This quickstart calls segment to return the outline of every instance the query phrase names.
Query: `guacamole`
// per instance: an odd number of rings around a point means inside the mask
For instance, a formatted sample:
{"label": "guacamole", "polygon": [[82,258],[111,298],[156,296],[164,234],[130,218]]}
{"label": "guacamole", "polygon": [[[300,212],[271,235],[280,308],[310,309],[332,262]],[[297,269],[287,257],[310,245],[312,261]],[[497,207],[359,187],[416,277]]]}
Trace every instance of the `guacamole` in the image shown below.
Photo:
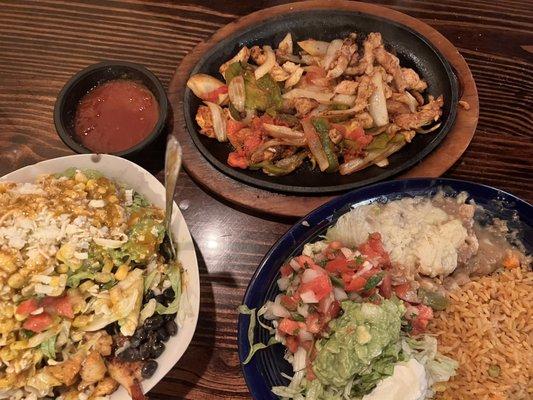
{"label": "guacamole", "polygon": [[[365,375],[389,375],[388,371],[374,371],[373,365],[393,364],[400,357],[399,338],[400,340],[401,318],[404,312],[404,307],[398,299],[382,300],[380,305],[369,303],[357,303],[350,301],[342,302],[343,315],[330,323],[331,335],[317,344],[318,353],[313,365],[313,370],[322,384],[342,387],[355,377],[360,376],[364,382]],[[387,358],[386,363],[380,362],[383,357]],[[368,385],[369,390],[376,385]]]}

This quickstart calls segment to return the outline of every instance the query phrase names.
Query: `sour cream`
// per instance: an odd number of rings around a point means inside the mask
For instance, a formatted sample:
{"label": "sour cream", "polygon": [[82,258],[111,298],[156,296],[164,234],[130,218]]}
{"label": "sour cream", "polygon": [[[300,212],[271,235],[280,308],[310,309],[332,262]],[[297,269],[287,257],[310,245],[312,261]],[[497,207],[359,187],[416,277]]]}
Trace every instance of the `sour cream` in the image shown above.
{"label": "sour cream", "polygon": [[370,393],[364,396],[362,400],[424,400],[426,395],[428,386],[426,376],[425,367],[413,358],[408,361],[396,364],[392,375],[379,382],[375,389]]}

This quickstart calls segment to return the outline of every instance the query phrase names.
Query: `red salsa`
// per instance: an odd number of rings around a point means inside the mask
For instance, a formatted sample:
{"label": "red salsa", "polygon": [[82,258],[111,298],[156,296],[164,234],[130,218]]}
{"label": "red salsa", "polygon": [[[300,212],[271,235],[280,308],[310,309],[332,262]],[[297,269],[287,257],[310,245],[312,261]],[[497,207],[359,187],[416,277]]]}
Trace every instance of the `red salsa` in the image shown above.
{"label": "red salsa", "polygon": [[159,114],[159,105],[151,91],[143,85],[133,81],[120,79],[109,81],[93,88],[81,99],[77,108],[74,127],[77,138],[85,147],[95,152],[104,153],[112,153],[126,150],[138,144],[152,132],[158,120]]}

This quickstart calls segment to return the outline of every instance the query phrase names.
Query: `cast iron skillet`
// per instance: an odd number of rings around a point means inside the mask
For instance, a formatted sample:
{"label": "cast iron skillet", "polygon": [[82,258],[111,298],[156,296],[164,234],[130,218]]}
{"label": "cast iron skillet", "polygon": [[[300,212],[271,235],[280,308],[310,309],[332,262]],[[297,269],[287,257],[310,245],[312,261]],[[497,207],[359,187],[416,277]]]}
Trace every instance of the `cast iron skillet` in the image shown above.
{"label": "cast iron skillet", "polygon": [[[513,234],[509,235],[509,241],[519,240],[523,245],[528,255],[533,253],[533,206],[513,195],[492,187],[466,181],[447,179],[416,178],[383,182],[353,191],[337,197],[307,215],[290,228],[288,232],[276,242],[262,260],[250,281],[242,303],[257,310],[269,300],[273,300],[279,292],[277,281],[280,277],[280,267],[288,258],[301,254],[304,244],[319,240],[329,227],[335,224],[339,217],[349,211],[354,207],[374,202],[384,203],[402,198],[419,196],[431,197],[441,190],[445,195],[454,197],[463,192],[468,193],[467,201],[472,200],[484,209],[476,211],[474,218],[481,224],[490,223],[495,217],[505,221]],[[247,365],[242,365],[243,374],[252,397],[256,400],[274,400],[278,399],[271,391],[272,386],[286,385],[289,381],[280,374],[294,375],[290,365],[283,357],[285,348],[279,344],[257,352]],[[241,314],[238,321],[238,349],[241,362],[246,359],[250,349],[248,338],[249,317]],[[254,331],[254,342],[268,343],[269,332],[257,325]]]}
{"label": "cast iron skillet", "polygon": [[275,46],[283,39],[287,32],[291,32],[294,42],[309,38],[328,41],[344,37],[351,32],[356,31],[361,42],[369,32],[380,32],[388,49],[396,52],[402,66],[413,68],[429,84],[426,93],[436,96],[443,94],[444,100],[442,125],[437,131],[426,135],[417,135],[412,142],[389,158],[389,166],[384,168],[373,166],[347,176],[342,176],[338,173],[327,174],[317,170],[312,171],[306,163],[290,175],[279,177],[270,177],[259,171],[242,170],[229,167],[226,162],[228,154],[232,149],[230,143],[220,143],[199,133],[194,117],[201,102],[188,88],[184,95],[184,113],[187,127],[195,144],[203,155],[217,168],[225,174],[246,183],[263,189],[288,193],[311,194],[322,194],[344,191],[373,183],[387,178],[406,170],[420,161],[440,143],[452,127],[456,116],[456,109],[458,102],[458,85],[457,80],[449,64],[435,47],[418,33],[401,24],[371,15],[352,11],[330,10],[308,10],[270,18],[258,25],[250,27],[226,38],[211,49],[202,57],[190,74],[205,73],[223,80],[218,71],[219,66],[228,60],[244,45],[250,46],[267,44]]}

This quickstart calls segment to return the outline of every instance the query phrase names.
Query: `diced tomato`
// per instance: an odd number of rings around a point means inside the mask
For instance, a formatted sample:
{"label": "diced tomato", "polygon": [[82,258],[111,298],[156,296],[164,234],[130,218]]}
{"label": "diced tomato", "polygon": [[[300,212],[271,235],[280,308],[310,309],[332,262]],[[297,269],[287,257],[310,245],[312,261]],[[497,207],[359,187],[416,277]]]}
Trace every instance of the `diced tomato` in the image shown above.
{"label": "diced tomato", "polygon": [[336,300],[332,302],[326,314],[326,315],[330,320],[336,318],[339,314],[341,309],[340,302]]}
{"label": "diced tomato", "polygon": [[321,317],[318,313],[310,313],[306,319],[306,327],[309,332],[315,334],[321,332],[324,326],[323,321]]}
{"label": "diced tomato", "polygon": [[285,344],[291,353],[295,353],[298,349],[299,345],[299,340],[297,337],[293,336],[287,336],[285,339]]}
{"label": "diced tomato", "polygon": [[381,235],[378,233],[372,233],[366,242],[361,244],[358,248],[359,251],[369,259],[369,261],[378,266],[388,266],[390,263],[390,259],[388,254],[384,248],[381,239]]}
{"label": "diced tomato", "polygon": [[328,262],[325,267],[326,271],[330,272],[331,273],[336,273],[340,274],[347,273],[354,271],[349,267],[349,263],[347,259],[343,256],[337,256],[336,258]]}
{"label": "diced tomato", "polygon": [[365,134],[365,133],[363,129],[364,128],[358,127],[354,129],[346,132],[345,134],[345,138],[356,142],[363,148],[365,147],[372,142],[373,138],[373,136]]}
{"label": "diced tomato", "polygon": [[302,268],[311,268],[316,267],[320,268],[318,266],[311,257],[305,255],[301,255],[295,258],[295,259]]}
{"label": "diced tomato", "polygon": [[72,319],[74,316],[72,305],[69,298],[65,295],[66,296],[54,297],[46,297],[41,300],[41,306],[48,312],[52,314],[56,314],[60,316]]}
{"label": "diced tomato", "polygon": [[38,333],[43,331],[47,329],[47,328],[51,326],[53,321],[51,316],[48,313],[44,312],[36,315],[30,315],[28,319],[23,323],[23,328],[30,331]]}
{"label": "diced tomato", "polygon": [[39,304],[37,300],[32,298],[24,301],[19,304],[16,309],[16,314],[25,316],[31,314],[31,313],[39,308]]}
{"label": "diced tomato", "polygon": [[217,103],[220,94],[224,94],[228,93],[228,89],[227,85],[224,85],[212,91],[205,94],[203,99],[212,102]]}
{"label": "diced tomato", "polygon": [[393,287],[393,289],[396,295],[401,299],[407,302],[412,303],[417,303],[418,301],[417,295],[416,291],[412,288],[410,283],[405,283]]}
{"label": "diced tomato", "polygon": [[229,153],[227,162],[231,167],[244,169],[248,168],[249,164],[249,162],[247,158],[241,153],[236,151]]}
{"label": "diced tomato", "polygon": [[280,268],[280,272],[282,276],[283,277],[287,277],[291,275],[294,271],[290,265],[289,264],[285,264]]}
{"label": "diced tomato", "polygon": [[352,280],[346,285],[345,290],[348,292],[359,292],[363,290],[365,285],[367,281],[367,279],[361,276],[359,276],[352,278]]}
{"label": "diced tomato", "polygon": [[298,300],[293,297],[285,295],[282,295],[280,301],[283,306],[290,311],[296,311],[298,306],[299,300]]}
{"label": "diced tomato", "polygon": [[345,287],[350,283],[355,273],[355,270],[348,270],[350,271],[343,272],[342,275],[342,279],[345,285]]}
{"label": "diced tomato", "polygon": [[251,155],[262,143],[262,137],[260,132],[258,131],[249,131],[244,138],[243,145],[243,149],[246,155]]}
{"label": "diced tomato", "polygon": [[299,325],[297,321],[292,320],[286,317],[281,320],[281,321],[278,326],[279,331],[288,335],[293,335],[297,334],[299,327]]}
{"label": "diced tomato", "polygon": [[425,305],[418,305],[418,314],[412,322],[412,328],[413,326],[412,334],[416,335],[425,331],[429,322],[433,317],[433,312],[431,308]]}
{"label": "diced tomato", "polygon": [[385,273],[382,280],[381,284],[379,288],[380,293],[382,294],[384,298],[389,299],[390,299],[392,292],[391,284],[392,282],[391,274],[389,273]]}
{"label": "diced tomato", "polygon": [[304,293],[310,290],[314,293],[318,301],[329,295],[333,289],[329,276],[326,274],[322,274],[317,277],[309,282],[301,284],[299,288],[299,293]]}

